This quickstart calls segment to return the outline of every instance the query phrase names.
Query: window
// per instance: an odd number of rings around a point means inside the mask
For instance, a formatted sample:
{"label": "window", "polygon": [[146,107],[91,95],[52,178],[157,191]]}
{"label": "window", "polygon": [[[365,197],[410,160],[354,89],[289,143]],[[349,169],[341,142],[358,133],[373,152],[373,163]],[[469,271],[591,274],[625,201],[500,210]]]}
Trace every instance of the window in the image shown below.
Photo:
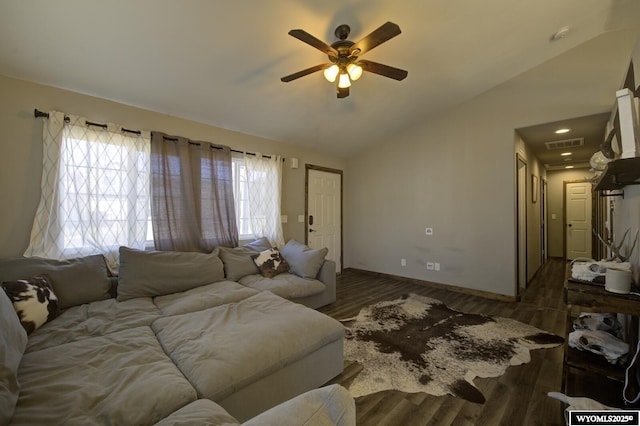
{"label": "window", "polygon": [[77,116],[66,117],[56,111],[46,124],[44,135],[43,184],[40,204],[34,222],[30,244],[24,255],[57,258],[68,258],[103,253],[112,268],[117,264],[119,246],[145,248],[150,207],[149,186],[150,148],[150,136],[148,132],[137,133],[124,131],[113,125],[92,125]]}
{"label": "window", "polygon": [[81,254],[94,251],[96,247],[116,251],[120,245],[133,245],[137,241],[144,241],[148,239],[149,205],[148,187],[149,183],[149,154],[148,141],[141,140],[137,135],[120,132],[111,132],[101,127],[89,126],[64,126],[61,154],[61,168],[60,185],[62,228],[62,243],[65,250]]}
{"label": "window", "polygon": [[241,239],[250,239],[254,238],[251,223],[249,204],[248,188],[246,176],[247,176],[244,160],[241,158],[234,157],[232,160],[233,184],[233,188],[235,204],[236,221],[240,240]]}

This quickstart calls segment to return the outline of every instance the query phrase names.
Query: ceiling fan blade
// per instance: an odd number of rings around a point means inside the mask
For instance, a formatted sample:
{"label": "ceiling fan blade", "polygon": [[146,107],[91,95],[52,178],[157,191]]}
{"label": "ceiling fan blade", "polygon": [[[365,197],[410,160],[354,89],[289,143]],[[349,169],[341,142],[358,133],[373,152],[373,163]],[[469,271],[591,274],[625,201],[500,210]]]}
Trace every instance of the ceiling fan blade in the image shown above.
{"label": "ceiling fan blade", "polygon": [[328,64],[321,64],[300,71],[286,76],[281,78],[282,83],[283,82],[288,82],[321,70],[322,70],[328,66]]}
{"label": "ceiling fan blade", "polygon": [[351,54],[356,56],[361,55],[383,43],[400,34],[401,30],[397,24],[391,22],[387,22],[350,47]]}
{"label": "ceiling fan blade", "polygon": [[343,88],[338,87],[337,90],[337,98],[345,98],[349,96],[349,87]]}
{"label": "ceiling fan blade", "polygon": [[318,39],[312,35],[301,29],[293,29],[287,33],[303,42],[308,44],[317,49],[328,55],[333,56],[338,56],[338,52],[333,48],[324,42]]}
{"label": "ceiling fan blade", "polygon": [[408,74],[408,72],[404,70],[386,65],[366,60],[359,60],[358,64],[362,66],[363,70],[394,79],[400,81],[406,78]]}

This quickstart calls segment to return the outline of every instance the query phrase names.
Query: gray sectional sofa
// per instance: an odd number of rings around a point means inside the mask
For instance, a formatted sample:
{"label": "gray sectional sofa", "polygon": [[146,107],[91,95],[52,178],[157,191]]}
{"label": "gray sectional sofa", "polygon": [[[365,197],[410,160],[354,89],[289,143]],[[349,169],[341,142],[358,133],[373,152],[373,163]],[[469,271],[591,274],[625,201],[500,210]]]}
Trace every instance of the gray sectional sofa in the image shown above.
{"label": "gray sectional sofa", "polygon": [[0,290],[0,424],[120,424],[124,425],[233,424],[248,420],[248,424],[355,424],[354,402],[345,389],[335,385],[320,388],[343,370],[343,327],[339,322],[312,309],[335,300],[335,264],[323,258],[325,254],[291,241],[281,250],[291,269],[270,279],[261,275],[252,258],[270,245],[263,239],[235,248],[218,248],[212,253],[144,252],[121,247],[119,277],[110,277],[101,255],[62,261],[33,258],[0,259],[0,282],[6,285],[35,276],[47,278],[62,312],[27,336],[10,298]]}

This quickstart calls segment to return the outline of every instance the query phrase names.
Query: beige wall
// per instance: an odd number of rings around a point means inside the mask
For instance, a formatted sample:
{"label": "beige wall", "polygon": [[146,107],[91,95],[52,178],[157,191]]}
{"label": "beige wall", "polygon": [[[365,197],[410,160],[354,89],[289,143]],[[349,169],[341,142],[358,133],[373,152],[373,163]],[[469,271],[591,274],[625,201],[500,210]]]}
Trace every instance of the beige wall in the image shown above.
{"label": "beige wall", "polygon": [[594,175],[588,169],[571,169],[567,170],[547,171],[548,205],[548,226],[549,256],[554,257],[564,257],[565,222],[564,213],[564,182],[570,182],[581,181]]}
{"label": "beige wall", "polygon": [[289,144],[269,140],[133,107],[64,90],[0,76],[0,173],[0,198],[2,205],[0,216],[0,256],[22,255],[27,246],[32,222],[39,199],[42,164],[42,148],[41,139],[42,119],[35,119],[33,115],[34,107],[46,112],[53,109],[80,116],[99,122],[110,122],[122,124],[125,128],[155,130],[185,137],[227,145],[234,149],[256,152],[279,154],[287,158],[298,157],[300,168],[290,169],[290,162],[286,162],[283,168],[283,188],[282,214],[288,215],[288,223],[283,224],[285,237],[304,241],[304,223],[297,223],[297,216],[304,213],[305,163],[342,170],[346,168],[346,160]]}
{"label": "beige wall", "polygon": [[[349,161],[349,220],[347,224],[349,247],[346,254],[348,266],[513,296],[515,287],[514,220],[514,175],[513,126],[502,122],[502,111],[495,111],[491,101],[481,97],[403,134],[397,136],[391,145],[381,146]],[[440,272],[427,270],[426,262],[440,262]],[[425,227],[433,227],[433,236],[425,236]],[[407,267],[401,267],[401,258],[407,259]]]}
{"label": "beige wall", "polygon": [[[346,265],[359,268],[512,296],[516,294],[514,129],[571,117],[562,116],[566,104],[573,107],[573,117],[599,113],[609,110],[616,87],[611,90],[612,98],[605,103],[585,102],[576,107],[574,98],[588,87],[580,84],[569,87],[553,87],[559,73],[569,79],[578,68],[592,65],[582,53],[590,48],[589,44],[603,42],[609,37],[621,37],[614,42],[634,46],[635,34],[607,34],[573,50],[438,116],[425,118],[423,122],[400,133],[386,144],[377,146],[349,161],[348,205]],[[426,262],[441,262],[441,271],[426,270]],[[425,236],[425,227],[434,227],[434,236]],[[554,97],[541,96],[551,86]],[[625,64],[619,62],[621,77],[625,71]],[[407,259],[407,266],[401,267],[401,258]]]}

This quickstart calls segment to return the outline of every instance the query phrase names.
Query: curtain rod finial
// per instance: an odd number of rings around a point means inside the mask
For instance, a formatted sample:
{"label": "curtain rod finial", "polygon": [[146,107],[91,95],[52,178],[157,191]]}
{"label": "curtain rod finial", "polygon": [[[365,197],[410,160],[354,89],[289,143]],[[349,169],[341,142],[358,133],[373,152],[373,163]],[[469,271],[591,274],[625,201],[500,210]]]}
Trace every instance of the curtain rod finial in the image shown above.
{"label": "curtain rod finial", "polygon": [[39,111],[36,107],[34,110],[34,117],[38,118],[39,117],[44,117],[48,118],[49,116],[49,114],[45,112]]}

